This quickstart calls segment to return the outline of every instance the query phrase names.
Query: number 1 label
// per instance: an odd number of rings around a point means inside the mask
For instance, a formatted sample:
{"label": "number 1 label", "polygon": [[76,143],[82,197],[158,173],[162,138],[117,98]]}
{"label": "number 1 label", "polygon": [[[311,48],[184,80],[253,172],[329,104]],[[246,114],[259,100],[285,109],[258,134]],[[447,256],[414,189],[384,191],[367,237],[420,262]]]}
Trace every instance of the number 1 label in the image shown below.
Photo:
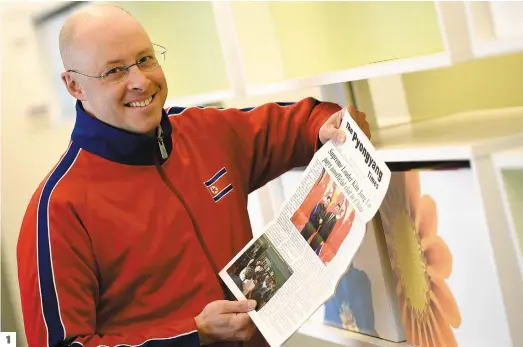
{"label": "number 1 label", "polygon": [[16,347],[16,333],[14,332],[0,332],[0,347]]}

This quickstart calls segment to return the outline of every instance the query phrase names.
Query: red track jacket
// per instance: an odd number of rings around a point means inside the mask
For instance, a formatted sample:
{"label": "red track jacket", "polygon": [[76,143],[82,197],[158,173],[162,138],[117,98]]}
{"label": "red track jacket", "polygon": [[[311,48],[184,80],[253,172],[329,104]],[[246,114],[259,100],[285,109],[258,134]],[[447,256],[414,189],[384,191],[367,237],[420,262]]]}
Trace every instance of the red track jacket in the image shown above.
{"label": "red track jacket", "polygon": [[252,237],[247,208],[247,195],[293,167],[307,165],[319,145],[318,129],[340,106],[308,98],[288,105],[271,103],[253,109],[173,108],[164,111],[157,138],[134,134],[110,126],[88,115],[78,102],[76,122],[69,147],[32,197],[22,224],[17,249],[19,280],[25,329],[29,347],[86,346],[128,346],[161,347],[198,346],[199,342],[194,318],[211,301],[227,298],[217,274]]}

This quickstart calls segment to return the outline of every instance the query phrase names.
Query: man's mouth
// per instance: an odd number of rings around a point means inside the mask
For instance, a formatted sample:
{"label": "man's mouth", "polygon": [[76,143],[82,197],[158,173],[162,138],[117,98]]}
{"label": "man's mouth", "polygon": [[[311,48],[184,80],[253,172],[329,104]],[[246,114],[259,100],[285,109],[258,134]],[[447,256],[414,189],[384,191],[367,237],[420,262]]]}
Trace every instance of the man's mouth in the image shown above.
{"label": "man's mouth", "polygon": [[125,104],[125,106],[130,107],[145,107],[149,105],[155,97],[156,93],[146,99],[132,102]]}

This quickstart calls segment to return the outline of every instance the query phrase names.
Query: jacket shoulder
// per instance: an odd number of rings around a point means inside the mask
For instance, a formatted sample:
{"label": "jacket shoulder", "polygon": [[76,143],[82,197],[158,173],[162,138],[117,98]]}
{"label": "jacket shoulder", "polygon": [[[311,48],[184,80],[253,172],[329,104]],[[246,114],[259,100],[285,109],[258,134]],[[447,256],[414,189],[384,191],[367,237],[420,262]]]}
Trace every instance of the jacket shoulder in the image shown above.
{"label": "jacket shoulder", "polygon": [[70,144],[70,147],[65,151],[57,162],[41,181],[31,197],[26,212],[26,217],[31,214],[35,215],[41,212],[40,210],[49,208],[52,205],[72,203],[82,196],[85,188],[84,181],[79,173],[79,169],[78,160],[81,155],[81,148]]}
{"label": "jacket shoulder", "polygon": [[225,125],[224,118],[232,111],[230,110],[213,107],[192,106],[190,107],[171,107],[166,109],[166,112],[169,118],[171,124],[174,128],[178,128],[182,127],[184,133],[203,133],[209,130],[215,130],[220,129]]}

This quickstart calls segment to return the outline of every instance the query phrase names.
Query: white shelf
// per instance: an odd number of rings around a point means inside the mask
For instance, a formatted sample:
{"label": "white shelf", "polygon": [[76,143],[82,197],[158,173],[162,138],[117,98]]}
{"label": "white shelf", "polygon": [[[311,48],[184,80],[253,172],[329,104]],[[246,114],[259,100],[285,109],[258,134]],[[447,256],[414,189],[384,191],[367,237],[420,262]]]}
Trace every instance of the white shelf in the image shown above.
{"label": "white shelf", "polygon": [[277,82],[257,85],[246,86],[245,90],[248,95],[254,96],[270,94],[311,87],[372,78],[400,74],[408,73],[450,66],[456,62],[446,53],[437,53],[434,54],[411,58],[406,58],[370,64],[334,72],[300,78],[290,79]]}
{"label": "white shelf", "polygon": [[[521,218],[523,207],[522,195],[523,191],[523,171],[517,170],[502,170],[497,166],[495,157],[504,158],[513,158],[515,150],[523,145],[520,140],[521,135],[515,135],[514,132],[520,132],[521,116],[511,119],[514,123],[514,131],[506,133],[514,141],[499,141],[496,146],[491,144],[483,150],[486,155],[473,161],[471,166],[480,195],[487,226],[489,231],[489,240],[492,248],[497,274],[499,279],[498,283],[503,299],[503,304],[510,333],[511,347],[523,346],[523,313],[520,306],[523,301],[523,263],[521,239],[517,234],[518,229],[516,221],[522,222]],[[500,118],[500,128],[506,128],[511,125],[509,119]],[[518,173],[520,177],[504,177],[504,171]],[[490,128],[496,132],[497,124],[491,123]],[[501,146],[499,142],[504,142],[505,146]]]}
{"label": "white shelf", "polygon": [[[463,2],[432,2],[428,4],[344,3],[314,3],[304,2],[281,4],[269,2],[244,3],[220,2],[215,11],[220,14],[220,21],[232,21],[234,28],[228,28],[229,35],[221,44],[237,51],[231,55],[238,62],[235,74],[244,80],[244,91],[251,96],[268,94],[316,86],[419,71],[449,66],[455,63],[470,60],[473,56],[469,41],[468,29],[465,22],[465,10]],[[349,32],[360,19],[358,13],[371,23],[367,34],[363,33],[373,44],[364,43]],[[281,19],[288,13],[297,13],[293,26]],[[323,39],[331,44],[319,47],[313,43]],[[311,40],[303,40],[303,31],[307,31]],[[346,13],[346,24],[340,17],[340,13]],[[298,58],[295,52],[309,52]],[[321,20],[315,20],[319,10],[322,14]],[[418,17],[411,17],[412,12],[420,12]],[[245,14],[253,12],[257,14],[254,18]],[[412,22],[408,28],[405,22]],[[332,47],[340,47],[334,51]]]}
{"label": "white shelf", "polygon": [[492,160],[495,171],[496,179],[501,192],[501,199],[506,215],[510,236],[516,249],[516,254],[519,264],[522,276],[523,276],[523,146],[515,148],[492,155]]}
{"label": "white shelf", "polygon": [[501,152],[493,155],[493,160],[496,167],[502,170],[523,170],[523,146],[520,147]]}
{"label": "white shelf", "polygon": [[472,50],[475,57],[486,57],[495,55],[519,52],[523,51],[523,27],[521,24],[521,18],[523,18],[523,5],[518,1],[502,1],[498,2],[490,1],[465,1],[466,19],[470,34],[470,41],[472,45]]}
{"label": "white shelf", "polygon": [[393,342],[365,335],[352,332],[321,324],[316,322],[308,321],[298,330],[299,334],[307,336],[332,343],[336,345],[350,347],[409,347],[412,346],[405,342]]}
{"label": "white shelf", "polygon": [[460,113],[441,118],[406,124],[378,130],[372,134],[372,141],[383,159],[388,162],[438,161],[469,160],[488,155],[501,150],[518,146],[523,146],[523,107],[509,108]]}

